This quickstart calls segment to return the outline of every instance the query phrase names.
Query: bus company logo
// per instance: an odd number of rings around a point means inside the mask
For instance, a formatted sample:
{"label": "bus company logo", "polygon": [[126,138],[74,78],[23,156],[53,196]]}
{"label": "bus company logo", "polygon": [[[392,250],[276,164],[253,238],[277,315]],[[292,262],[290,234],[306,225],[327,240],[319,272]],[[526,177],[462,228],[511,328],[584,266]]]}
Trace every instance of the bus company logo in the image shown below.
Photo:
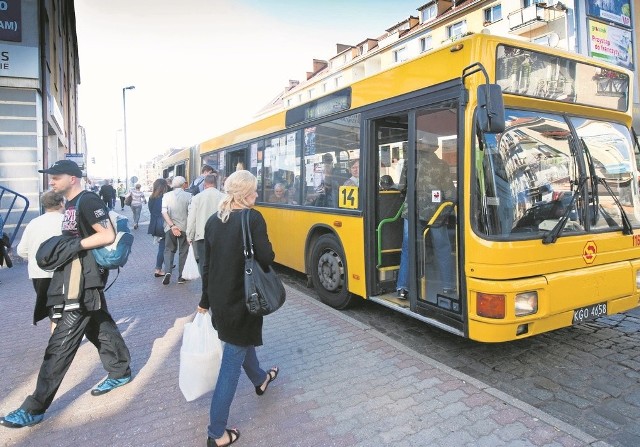
{"label": "bus company logo", "polygon": [[594,262],[597,255],[597,247],[594,241],[588,241],[585,245],[583,249],[583,254],[582,256],[586,264],[591,264]]}

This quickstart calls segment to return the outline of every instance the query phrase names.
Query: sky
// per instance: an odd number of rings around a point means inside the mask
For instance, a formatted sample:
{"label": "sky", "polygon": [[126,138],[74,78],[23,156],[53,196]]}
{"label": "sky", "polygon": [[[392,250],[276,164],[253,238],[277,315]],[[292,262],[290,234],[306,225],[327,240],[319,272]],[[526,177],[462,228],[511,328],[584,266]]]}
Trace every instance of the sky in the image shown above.
{"label": "sky", "polygon": [[254,115],[282,91],[290,80],[305,80],[314,58],[326,60],[335,55],[337,43],[354,45],[368,38],[376,38],[392,26],[418,13],[416,9],[426,0],[179,0],[75,0],[80,67],[80,81],[78,97],[79,124],[86,129],[89,176],[124,177],[123,87],[136,86],[126,92],[128,176],[134,175],[136,166],[171,148],[191,146],[249,123]]}

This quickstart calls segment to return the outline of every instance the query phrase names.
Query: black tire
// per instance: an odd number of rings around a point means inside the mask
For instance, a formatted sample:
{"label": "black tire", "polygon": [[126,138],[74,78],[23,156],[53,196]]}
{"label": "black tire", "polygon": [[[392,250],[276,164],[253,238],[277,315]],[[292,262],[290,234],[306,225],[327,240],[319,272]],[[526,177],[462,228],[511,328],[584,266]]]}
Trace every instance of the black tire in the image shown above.
{"label": "black tire", "polygon": [[334,235],[327,234],[319,237],[313,247],[311,257],[310,272],[314,288],[317,292],[322,302],[336,309],[344,309],[349,306],[352,297],[347,288],[346,278],[347,272],[347,266],[343,250]]}

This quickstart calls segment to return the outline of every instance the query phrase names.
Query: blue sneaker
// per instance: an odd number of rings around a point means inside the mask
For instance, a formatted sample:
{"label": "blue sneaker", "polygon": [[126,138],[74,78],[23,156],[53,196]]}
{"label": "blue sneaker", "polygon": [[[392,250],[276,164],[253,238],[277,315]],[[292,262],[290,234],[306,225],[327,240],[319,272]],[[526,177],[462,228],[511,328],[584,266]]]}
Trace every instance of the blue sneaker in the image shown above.
{"label": "blue sneaker", "polygon": [[109,392],[115,388],[125,385],[131,381],[131,375],[117,379],[107,378],[91,391],[92,396],[98,396]]}
{"label": "blue sneaker", "polygon": [[10,428],[21,428],[34,425],[42,421],[44,417],[44,414],[32,414],[23,409],[18,409],[11,412],[3,418],[0,418],[0,425]]}

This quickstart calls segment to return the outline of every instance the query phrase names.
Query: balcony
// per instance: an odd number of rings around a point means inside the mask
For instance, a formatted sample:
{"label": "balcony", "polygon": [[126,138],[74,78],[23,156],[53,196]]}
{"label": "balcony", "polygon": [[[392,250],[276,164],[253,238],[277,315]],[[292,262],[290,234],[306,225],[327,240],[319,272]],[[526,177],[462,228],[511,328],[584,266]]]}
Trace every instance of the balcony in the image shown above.
{"label": "balcony", "polygon": [[562,17],[565,13],[565,9],[558,8],[554,6],[548,6],[542,3],[538,3],[512,12],[507,16],[509,25],[509,32],[516,34],[521,34],[546,25],[550,22]]}

